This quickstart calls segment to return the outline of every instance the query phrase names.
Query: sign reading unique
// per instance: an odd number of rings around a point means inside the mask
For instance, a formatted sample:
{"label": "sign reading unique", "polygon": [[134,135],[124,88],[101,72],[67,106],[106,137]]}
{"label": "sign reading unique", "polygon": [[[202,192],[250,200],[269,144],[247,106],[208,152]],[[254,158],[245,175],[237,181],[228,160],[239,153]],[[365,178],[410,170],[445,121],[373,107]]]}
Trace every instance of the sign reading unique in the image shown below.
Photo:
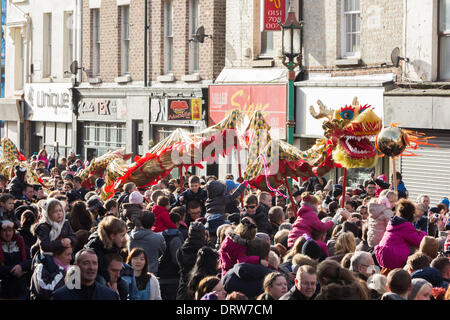
{"label": "sign reading unique", "polygon": [[70,89],[72,84],[61,84],[57,83],[47,84],[36,84],[25,84],[24,89],[24,96],[29,108],[27,116],[27,120],[34,121],[72,122],[71,94]]}
{"label": "sign reading unique", "polygon": [[168,99],[168,120],[201,120],[201,99]]}
{"label": "sign reading unique", "polygon": [[283,22],[286,17],[286,5],[285,0],[264,0],[264,31],[277,31],[282,30],[278,22]]}

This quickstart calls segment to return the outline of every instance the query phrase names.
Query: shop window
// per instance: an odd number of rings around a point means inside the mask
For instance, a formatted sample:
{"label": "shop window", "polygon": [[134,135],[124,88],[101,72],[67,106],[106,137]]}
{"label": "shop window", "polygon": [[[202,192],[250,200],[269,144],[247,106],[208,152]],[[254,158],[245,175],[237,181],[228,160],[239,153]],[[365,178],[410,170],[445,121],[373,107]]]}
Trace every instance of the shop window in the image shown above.
{"label": "shop window", "polygon": [[[126,129],[125,124],[117,123],[104,123],[86,122],[84,126],[84,147],[87,153],[89,149],[95,150],[98,157],[108,152],[126,147]],[[93,151],[89,151],[92,154]]]}
{"label": "shop window", "polygon": [[260,51],[260,56],[268,56],[273,57],[274,51],[274,31],[265,31],[264,28],[264,6],[265,0],[260,0],[260,9],[261,7],[260,14],[260,44],[261,42]]}
{"label": "shop window", "polygon": [[342,53],[343,57],[356,57],[360,56],[360,0],[343,0],[343,17],[342,22],[343,44],[343,48]]}
{"label": "shop window", "polygon": [[440,7],[439,40],[439,75],[440,80],[444,80],[449,81],[450,79],[450,0],[440,0]]}

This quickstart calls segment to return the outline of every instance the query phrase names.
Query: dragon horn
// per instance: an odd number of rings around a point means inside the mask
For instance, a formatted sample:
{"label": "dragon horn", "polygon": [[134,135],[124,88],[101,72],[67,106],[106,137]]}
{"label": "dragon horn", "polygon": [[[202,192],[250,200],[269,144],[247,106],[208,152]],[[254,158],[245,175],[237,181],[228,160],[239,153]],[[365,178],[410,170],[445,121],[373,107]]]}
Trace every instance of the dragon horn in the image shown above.
{"label": "dragon horn", "polygon": [[327,110],[324,104],[319,100],[318,99],[317,103],[319,106],[319,112],[317,113],[312,105],[311,107],[310,105],[310,112],[312,116],[316,119],[320,119],[325,117],[329,118],[332,116],[333,112],[332,110]]}
{"label": "dragon horn", "polygon": [[354,97],[352,102],[352,106],[355,107],[359,106],[358,98],[356,97]]}

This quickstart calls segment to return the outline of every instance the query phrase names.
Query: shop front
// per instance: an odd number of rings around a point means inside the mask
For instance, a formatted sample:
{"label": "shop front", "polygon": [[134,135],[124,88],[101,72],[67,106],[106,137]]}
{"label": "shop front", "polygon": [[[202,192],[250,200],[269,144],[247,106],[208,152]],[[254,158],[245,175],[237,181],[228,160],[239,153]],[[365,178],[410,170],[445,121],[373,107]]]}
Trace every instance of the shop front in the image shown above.
{"label": "shop front", "polygon": [[78,104],[78,135],[81,139],[78,139],[78,150],[85,159],[89,161],[110,151],[121,149],[127,149],[127,110],[125,98],[108,98],[82,98]]}
{"label": "shop front", "polygon": [[72,148],[72,119],[73,115],[72,108],[72,98],[70,88],[73,86],[69,83],[53,83],[49,84],[39,83],[33,83],[24,85],[24,93],[26,105],[26,113],[25,118],[28,122],[27,137],[30,153],[39,152],[39,150],[45,148],[49,155],[56,151],[62,156],[67,156]]}
{"label": "shop front", "polygon": [[[187,133],[196,133],[206,128],[204,101],[201,88],[189,91],[185,90],[176,92],[166,91],[156,91],[153,88],[150,100],[150,122],[151,138],[149,142],[149,148],[171,135],[178,127]],[[199,175],[207,175],[206,166],[204,170],[194,167],[188,169],[193,173]],[[179,170],[173,170],[172,177],[179,178]]]}

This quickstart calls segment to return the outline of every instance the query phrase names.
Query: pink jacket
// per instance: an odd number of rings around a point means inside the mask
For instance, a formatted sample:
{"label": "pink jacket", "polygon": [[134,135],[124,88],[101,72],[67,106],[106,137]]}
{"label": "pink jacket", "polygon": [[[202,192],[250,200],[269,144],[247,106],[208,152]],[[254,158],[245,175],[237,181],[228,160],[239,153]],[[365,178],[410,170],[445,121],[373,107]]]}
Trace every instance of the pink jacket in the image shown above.
{"label": "pink jacket", "polygon": [[379,244],[375,247],[374,252],[380,266],[390,269],[403,268],[406,263],[408,257],[411,253],[411,247],[419,248],[422,238],[427,234],[423,231],[417,231],[413,224],[398,216],[394,216],[390,220],[382,239]]}
{"label": "pink jacket", "polygon": [[238,235],[234,233],[229,234],[231,235],[226,236],[220,247],[219,252],[219,256],[221,264],[222,274],[222,278],[228,270],[232,268],[237,263],[237,259],[247,256],[247,249],[246,240],[242,238]]}
{"label": "pink jacket", "polygon": [[334,223],[330,221],[324,223],[319,219],[315,209],[307,204],[303,204],[297,213],[297,220],[294,222],[292,230],[290,230],[288,238],[288,247],[291,248],[294,244],[297,239],[305,233],[311,236],[311,230],[325,231],[333,227]]}
{"label": "pink jacket", "polygon": [[381,204],[373,203],[369,203],[368,208],[369,217],[368,220],[368,228],[367,239],[368,245],[373,249],[381,240],[391,217],[394,215],[394,212],[386,207],[385,205]]}

